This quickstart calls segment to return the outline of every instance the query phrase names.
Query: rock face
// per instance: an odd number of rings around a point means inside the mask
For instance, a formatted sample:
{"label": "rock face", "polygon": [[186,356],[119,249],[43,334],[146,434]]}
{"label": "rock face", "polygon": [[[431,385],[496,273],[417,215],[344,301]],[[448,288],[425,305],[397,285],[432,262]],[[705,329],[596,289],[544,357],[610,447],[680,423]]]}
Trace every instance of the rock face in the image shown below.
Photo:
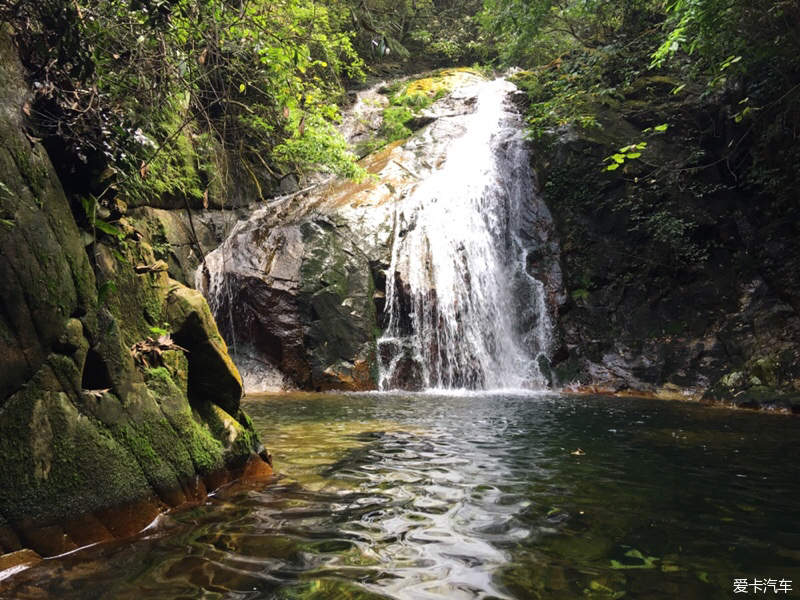
{"label": "rock face", "polygon": [[[265,208],[238,224],[224,244],[206,258],[207,269],[198,270],[198,286],[207,294],[223,334],[232,346],[235,359],[243,369],[247,389],[252,391],[284,385],[316,390],[363,390],[375,388],[375,338],[382,308],[377,290],[383,288],[382,269],[388,265],[389,251],[386,241],[391,232],[391,209],[386,204],[389,191],[374,183],[361,185],[346,183],[329,188],[323,200],[304,201]],[[394,182],[405,181],[402,169],[396,166]],[[353,205],[339,205],[335,199],[347,196]],[[387,158],[375,162],[387,166]]]}
{"label": "rock face", "polygon": [[[515,176],[531,178],[526,160],[516,139],[518,128],[491,129],[504,113],[499,105],[490,123],[477,122],[485,140],[478,156],[444,170],[446,159],[461,143],[461,154],[473,154],[473,149],[464,146],[465,131],[474,123],[480,88],[468,84],[490,85],[472,72],[452,71],[460,88],[425,110],[426,127],[407,140],[392,144],[362,160],[371,177],[360,183],[334,182],[305,195],[279,200],[238,223],[222,246],[206,257],[205,267],[198,270],[198,286],[207,296],[250,392],[281,384],[313,390],[365,390],[377,388],[379,364],[391,365],[392,374],[386,386],[414,389],[431,384],[420,365],[419,348],[402,349],[409,324],[390,323],[386,292],[390,276],[398,315],[407,320],[412,300],[404,295],[424,258],[412,257],[393,262],[392,251],[417,235],[415,229],[430,228],[435,239],[437,227],[460,226],[460,221],[422,223],[428,214],[421,205],[445,204],[456,214],[472,207],[471,202],[497,203],[501,208],[482,206],[474,211],[476,221],[487,222],[499,241],[497,252],[489,239],[492,255],[508,256],[507,262],[521,263],[522,280],[536,272],[552,300],[561,290],[560,273],[550,237],[541,227],[551,225],[546,207],[538,205]],[[463,287],[470,287],[470,281],[485,283],[487,266],[456,243],[437,260],[468,264],[470,273],[462,273]],[[440,181],[452,179],[454,189],[463,190],[465,195],[443,195],[422,182],[437,173]],[[528,296],[530,286],[509,276],[498,283]],[[473,383],[490,385],[499,374],[482,372]],[[507,88],[498,88],[489,98],[502,104]],[[392,326],[390,340],[375,344],[385,329]],[[501,168],[482,156],[496,151]],[[531,352],[531,370],[540,373],[535,352]],[[459,305],[466,315],[470,306],[455,299],[447,307]],[[505,344],[510,335],[496,338],[493,348]],[[429,257],[426,273],[437,271]],[[492,310],[477,303],[472,312]],[[518,313],[528,314],[530,307],[520,306]],[[436,289],[427,294],[436,304]],[[468,178],[459,168],[473,169]],[[524,208],[514,204],[522,195]],[[420,287],[436,285],[431,278]],[[529,318],[532,331],[535,316]]]}
{"label": "rock face", "polygon": [[[771,199],[758,196],[758,190],[738,190],[724,167],[688,172],[676,185],[664,186],[649,166],[632,160],[613,173],[604,171],[604,159],[642,136],[642,130],[655,118],[671,122],[669,134],[650,139],[650,161],[666,165],[685,155],[684,137],[694,130],[701,109],[707,116],[715,107],[683,104],[659,105],[638,96],[612,109],[596,107],[600,128],[586,130],[562,129],[535,142],[534,157],[544,196],[556,223],[567,295],[558,315],[564,349],[555,360],[558,384],[617,392],[649,392],[666,396],[705,398],[747,406],[761,406],[800,411],[800,348],[798,223],[796,206],[782,217],[758,207],[770,206]],[[703,162],[713,163],[715,134],[710,131]]]}
{"label": "rock face", "polygon": [[[119,219],[120,236],[82,234],[44,149],[24,134],[23,109],[27,93],[15,52],[5,34],[0,39],[0,274],[0,457],[0,554],[26,547],[47,556],[93,542],[139,531],[163,508],[204,497],[206,492],[246,468],[266,474],[270,469],[256,456],[263,450],[246,415],[240,411],[241,381],[201,295],[169,279],[158,267],[150,245],[136,236],[130,221]],[[152,351],[140,355],[130,350],[138,342],[149,343]],[[152,340],[166,323],[174,337]]]}
{"label": "rock face", "polygon": [[193,208],[188,210],[184,207],[176,209],[165,209],[149,207],[139,207],[129,211],[130,217],[152,246],[155,257],[167,263],[170,277],[190,287],[194,287],[196,269],[201,264],[203,257],[218,247],[233,228],[238,220],[247,216],[249,210],[242,208],[229,210]]}

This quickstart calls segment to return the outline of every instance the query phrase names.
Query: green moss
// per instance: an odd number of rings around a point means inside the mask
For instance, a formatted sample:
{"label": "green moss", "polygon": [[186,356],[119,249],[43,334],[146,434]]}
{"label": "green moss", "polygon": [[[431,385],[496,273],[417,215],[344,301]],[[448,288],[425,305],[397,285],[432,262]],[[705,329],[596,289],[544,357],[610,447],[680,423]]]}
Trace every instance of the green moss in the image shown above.
{"label": "green moss", "polygon": [[358,155],[363,156],[391,142],[407,138],[414,132],[409,125],[418,116],[423,109],[427,108],[454,88],[482,76],[479,72],[473,69],[465,68],[461,69],[442,69],[407,83],[397,82],[388,88],[389,104],[384,110],[379,137],[364,143],[358,149]]}
{"label": "green moss", "polygon": [[[427,102],[431,103],[437,99],[442,97],[455,88],[462,85],[473,82],[477,79],[485,78],[478,70],[470,68],[447,68],[434,71],[425,76],[412,81],[399,93],[394,97],[405,96],[410,103]],[[428,100],[421,100],[420,96],[424,96]]]}
{"label": "green moss", "polygon": [[12,150],[12,156],[20,173],[31,190],[34,200],[40,208],[42,204],[41,193],[48,183],[49,175],[48,169],[43,162],[35,153],[35,151],[29,148],[19,147]]}
{"label": "green moss", "polygon": [[412,120],[414,116],[414,112],[406,106],[388,106],[383,113],[383,119],[380,131],[382,136],[387,143],[409,137],[413,132],[406,124]]}
{"label": "green moss", "polygon": [[152,386],[155,382],[152,380],[158,381],[157,387],[160,387],[159,383],[164,386],[168,386],[173,383],[169,371],[164,367],[146,368],[146,374],[148,381],[148,387]]}
{"label": "green moss", "polygon": [[113,242],[97,242],[96,253],[100,265],[97,282],[99,288],[113,284],[114,292],[106,295],[105,304],[115,318],[120,327],[124,341],[127,347],[152,335],[150,327],[162,325],[165,320],[164,310],[167,280],[163,273],[151,273],[137,274],[134,269],[137,264],[151,265],[156,261],[151,248],[148,243],[121,243]]}
{"label": "green moss", "polygon": [[[197,153],[189,127],[184,127],[179,102],[165,111],[161,122],[154,126],[159,138],[169,140],[148,164],[147,177],[131,177],[124,182],[123,194],[130,205],[135,206],[148,205],[152,199],[179,205],[184,198],[191,204],[195,205],[202,201],[205,187],[197,163]],[[130,167],[139,170],[139,164]]]}
{"label": "green moss", "polygon": [[201,474],[206,474],[224,466],[225,449],[223,444],[205,420],[210,413],[208,407],[209,403],[202,403],[203,410],[197,411],[190,407],[185,395],[175,383],[166,368],[159,367],[146,370],[146,381],[148,388],[152,390],[167,420],[189,455],[196,471]]}
{"label": "green moss", "polygon": [[242,425],[245,429],[254,430],[254,426],[252,420],[248,414],[241,410],[240,410],[236,417],[238,422]]}
{"label": "green moss", "polygon": [[129,425],[118,428],[115,432],[115,437],[124,443],[133,453],[137,458],[141,464],[143,462],[148,463],[156,461],[158,457],[153,449],[150,441],[150,437],[141,433]]}
{"label": "green moss", "polygon": [[81,417],[64,392],[44,391],[53,384],[47,383],[46,369],[38,374],[25,390],[14,396],[6,403],[0,423],[0,451],[4,458],[0,467],[0,505],[11,522],[26,519],[48,522],[84,512],[118,505],[144,497],[149,493],[149,487],[141,471],[126,449],[118,443],[108,429],[92,418]]}

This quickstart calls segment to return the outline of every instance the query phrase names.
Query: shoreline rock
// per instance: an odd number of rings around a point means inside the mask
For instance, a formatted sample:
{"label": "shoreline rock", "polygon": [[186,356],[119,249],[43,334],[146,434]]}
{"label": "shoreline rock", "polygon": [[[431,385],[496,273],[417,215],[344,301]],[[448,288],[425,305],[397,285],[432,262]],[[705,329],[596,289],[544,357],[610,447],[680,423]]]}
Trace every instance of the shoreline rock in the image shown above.
{"label": "shoreline rock", "polygon": [[87,231],[82,207],[67,198],[43,145],[27,135],[24,108],[29,92],[10,36],[0,31],[0,257],[0,457],[0,555],[29,548],[45,556],[112,537],[123,537],[140,530],[162,509],[205,498],[206,492],[242,473],[266,475],[270,469],[259,455],[264,451],[248,417],[240,410],[241,380],[201,294],[171,280],[122,208],[106,230]]}

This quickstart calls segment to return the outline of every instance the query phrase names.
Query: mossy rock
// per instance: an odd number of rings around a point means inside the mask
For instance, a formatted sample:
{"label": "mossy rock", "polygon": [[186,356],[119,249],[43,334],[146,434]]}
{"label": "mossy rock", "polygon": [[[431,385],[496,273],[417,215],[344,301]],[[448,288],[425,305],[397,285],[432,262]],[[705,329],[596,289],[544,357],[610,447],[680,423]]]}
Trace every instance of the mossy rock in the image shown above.
{"label": "mossy rock", "polygon": [[[0,31],[0,240],[0,273],[5,283],[0,289],[0,501],[0,552],[16,550],[24,544],[49,555],[115,535],[130,535],[150,521],[159,507],[177,505],[205,489],[197,477],[240,466],[262,449],[250,422],[238,411],[242,385],[202,295],[169,280],[164,272],[136,273],[135,266],[155,263],[152,246],[136,239],[129,223],[117,222],[124,236],[82,234],[44,149],[24,136],[21,107],[27,95],[21,69],[8,36]],[[153,335],[152,329],[172,318],[190,353],[167,349],[160,364],[144,372],[131,356],[131,345]]]}
{"label": "mossy rock", "polygon": [[228,354],[225,342],[221,336],[205,299],[200,292],[188,288],[175,281],[170,281],[166,304],[166,315],[173,332],[173,337],[176,343],[189,350],[188,359],[188,391],[190,399],[209,399],[231,414],[237,414],[242,393],[242,379],[235,365]]}
{"label": "mossy rock", "polygon": [[7,400],[0,422],[0,450],[4,458],[0,470],[0,508],[15,528],[24,528],[25,523],[50,523],[79,514],[116,506],[150,496],[152,491],[144,474],[135,459],[124,445],[115,440],[109,429],[78,411],[66,392],[57,390],[51,369],[44,367],[23,390]]}
{"label": "mossy rock", "polygon": [[465,68],[451,68],[440,70],[429,76],[413,80],[404,89],[402,93],[405,96],[412,96],[416,94],[423,94],[429,97],[435,97],[443,95],[459,87],[476,83],[485,80],[485,77],[478,71],[474,69],[463,67]]}

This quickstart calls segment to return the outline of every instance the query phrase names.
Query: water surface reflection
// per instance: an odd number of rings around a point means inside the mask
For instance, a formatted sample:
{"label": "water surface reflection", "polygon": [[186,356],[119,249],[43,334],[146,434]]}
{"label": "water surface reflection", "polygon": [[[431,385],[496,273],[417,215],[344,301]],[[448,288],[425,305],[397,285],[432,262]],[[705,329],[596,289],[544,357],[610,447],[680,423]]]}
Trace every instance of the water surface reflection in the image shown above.
{"label": "water surface reflection", "polygon": [[46,562],[8,580],[2,598],[224,599],[527,598],[732,598],[734,577],[793,579],[800,588],[800,474],[792,453],[800,438],[795,417],[737,412],[652,400],[485,393],[462,396],[367,394],[341,395],[299,394],[251,398],[245,404],[283,476],[267,487],[233,487],[221,491],[204,505],[163,516],[153,528],[132,540],[93,547]]}

